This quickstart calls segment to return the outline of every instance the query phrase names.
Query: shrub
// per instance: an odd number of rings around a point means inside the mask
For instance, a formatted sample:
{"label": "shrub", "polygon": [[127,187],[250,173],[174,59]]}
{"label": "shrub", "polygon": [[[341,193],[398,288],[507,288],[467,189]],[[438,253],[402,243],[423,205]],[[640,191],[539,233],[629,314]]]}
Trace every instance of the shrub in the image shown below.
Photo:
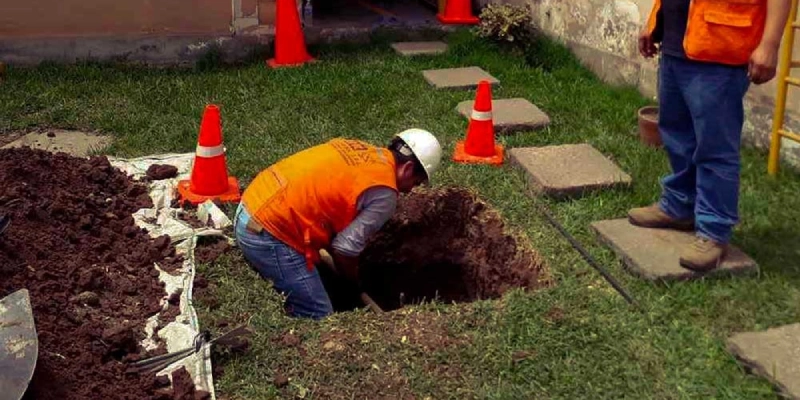
{"label": "shrub", "polygon": [[496,42],[515,45],[525,48],[535,37],[535,30],[532,24],[532,10],[530,5],[521,6],[502,4],[489,4],[481,11],[480,18],[480,24],[476,27],[478,36],[492,40]]}

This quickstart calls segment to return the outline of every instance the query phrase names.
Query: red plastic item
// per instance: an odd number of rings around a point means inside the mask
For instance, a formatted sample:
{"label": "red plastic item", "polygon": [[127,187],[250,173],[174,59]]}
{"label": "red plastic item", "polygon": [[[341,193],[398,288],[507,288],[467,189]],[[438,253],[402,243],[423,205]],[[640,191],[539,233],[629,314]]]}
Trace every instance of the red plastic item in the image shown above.
{"label": "red plastic item", "polygon": [[274,47],[275,51],[274,57],[267,61],[268,66],[275,68],[287,66],[299,66],[316,60],[307,52],[303,29],[301,25],[296,2],[293,0],[277,0],[276,5],[276,14]]}
{"label": "red plastic item", "polygon": [[446,0],[445,9],[443,14],[437,14],[437,18],[442,24],[461,25],[474,25],[479,23],[479,18],[478,18],[472,14],[472,9],[471,0]]}
{"label": "red plastic item", "polygon": [[189,180],[181,180],[178,184],[178,190],[181,201],[187,201],[193,204],[199,204],[209,199],[221,202],[238,202],[241,198],[237,177],[228,176],[225,154],[225,149],[222,141],[221,120],[219,107],[215,105],[207,105],[203,114],[195,157],[190,178]]}
{"label": "red plastic item", "polygon": [[462,163],[479,163],[495,165],[501,165],[504,161],[504,149],[502,145],[495,143],[495,136],[492,112],[492,102],[491,87],[488,81],[482,80],[478,85],[476,97],[466,136],[466,140],[457,142],[453,157],[454,161]]}

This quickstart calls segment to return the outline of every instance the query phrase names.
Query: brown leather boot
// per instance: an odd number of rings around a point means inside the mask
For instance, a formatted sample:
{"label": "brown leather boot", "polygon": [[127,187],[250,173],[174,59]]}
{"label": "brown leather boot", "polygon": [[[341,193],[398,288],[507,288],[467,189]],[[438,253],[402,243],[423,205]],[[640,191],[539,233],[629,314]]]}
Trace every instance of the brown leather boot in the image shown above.
{"label": "brown leather boot", "polygon": [[633,225],[650,228],[664,228],[689,231],[694,229],[694,223],[693,219],[683,220],[678,220],[671,217],[662,211],[657,203],[649,206],[631,209],[628,213],[629,222]]}
{"label": "brown leather boot", "polygon": [[695,241],[686,248],[680,258],[680,265],[687,269],[698,272],[706,272],[718,267],[721,263],[727,251],[728,246],[706,238],[697,237]]}

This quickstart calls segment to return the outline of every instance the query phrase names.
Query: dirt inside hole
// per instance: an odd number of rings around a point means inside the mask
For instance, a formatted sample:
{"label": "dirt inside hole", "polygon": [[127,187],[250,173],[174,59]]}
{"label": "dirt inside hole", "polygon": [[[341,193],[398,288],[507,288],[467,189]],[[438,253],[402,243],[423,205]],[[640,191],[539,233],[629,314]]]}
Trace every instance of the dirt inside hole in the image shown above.
{"label": "dirt inside hole", "polygon": [[[497,298],[513,288],[535,289],[549,284],[542,259],[525,238],[509,230],[500,215],[468,188],[447,187],[416,192],[401,196],[396,214],[369,243],[360,259],[360,276],[362,287],[384,310],[395,310],[406,305],[435,300],[447,303]],[[356,289],[323,268],[319,269],[336,311],[345,311],[364,306]]]}

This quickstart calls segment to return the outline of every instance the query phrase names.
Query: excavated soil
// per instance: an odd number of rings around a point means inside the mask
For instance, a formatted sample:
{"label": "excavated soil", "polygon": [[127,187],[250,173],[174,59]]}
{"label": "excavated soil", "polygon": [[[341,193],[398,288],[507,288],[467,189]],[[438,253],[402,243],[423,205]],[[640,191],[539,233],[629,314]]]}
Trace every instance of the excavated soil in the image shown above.
{"label": "excavated soil", "polygon": [[159,300],[166,295],[153,266],[154,262],[176,255],[168,237],[153,239],[135,225],[131,214],[140,208],[152,206],[145,187],[130,180],[125,174],[111,166],[105,157],[76,158],[63,153],[53,154],[28,148],[0,150],[0,213],[12,215],[12,223],[0,239],[0,297],[24,287],[30,291],[39,343],[39,353],[35,373],[25,399],[147,399],[164,398],[153,375],[127,374],[125,362],[149,356],[137,343],[144,338],[145,320],[160,310]]}
{"label": "excavated soil", "polygon": [[[361,283],[366,292],[385,310],[395,310],[405,305],[434,300],[445,302],[467,302],[483,299],[497,298],[510,289],[515,288],[533,289],[547,284],[543,264],[538,254],[528,246],[527,241],[509,232],[499,214],[494,211],[473,192],[464,188],[449,187],[441,189],[415,192],[401,197],[396,214],[369,243],[361,258]],[[363,306],[355,289],[320,268],[336,310],[345,310]]]}

